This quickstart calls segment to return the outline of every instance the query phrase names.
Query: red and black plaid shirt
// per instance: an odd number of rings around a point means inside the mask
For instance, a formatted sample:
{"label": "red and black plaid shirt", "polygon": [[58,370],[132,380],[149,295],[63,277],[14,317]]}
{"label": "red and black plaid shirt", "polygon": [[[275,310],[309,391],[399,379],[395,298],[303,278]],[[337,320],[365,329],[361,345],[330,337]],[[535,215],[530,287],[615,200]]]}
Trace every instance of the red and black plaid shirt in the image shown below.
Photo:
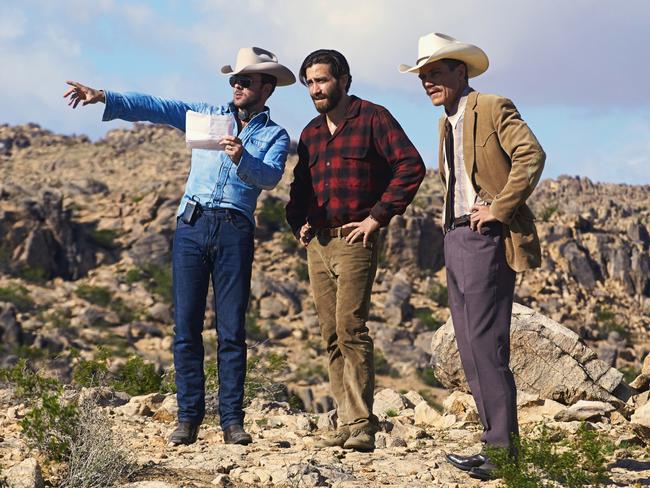
{"label": "red and black plaid shirt", "polygon": [[345,118],[338,126],[334,134],[330,133],[324,114],[312,119],[302,132],[298,147],[299,160],[294,170],[294,180],[291,185],[290,200],[286,208],[287,221],[295,233],[308,221],[315,229],[338,227],[348,223],[361,221],[370,215],[385,227],[394,215],[403,213],[414,197],[426,171],[421,157],[399,124],[385,108],[352,95]]}

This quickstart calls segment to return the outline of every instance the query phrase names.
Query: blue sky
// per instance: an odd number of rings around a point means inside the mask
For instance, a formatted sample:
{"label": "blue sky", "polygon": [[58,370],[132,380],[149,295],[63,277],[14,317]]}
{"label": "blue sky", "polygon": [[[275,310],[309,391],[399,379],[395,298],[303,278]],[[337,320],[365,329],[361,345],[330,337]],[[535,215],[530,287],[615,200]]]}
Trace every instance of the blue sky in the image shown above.
{"label": "blue sky", "polygon": [[[650,0],[547,0],[543,2],[503,0],[410,1],[378,0],[240,0],[236,2],[219,0],[69,0],[64,3],[41,0],[3,0],[0,9],[0,123],[35,122],[58,133],[84,133],[97,140],[109,129],[129,124],[100,122],[103,107],[70,110],[61,98],[68,78],[93,86],[120,91],[139,91],[183,100],[225,103],[231,95],[227,80],[218,71],[223,64],[234,64],[238,47],[257,45],[271,50],[295,73],[305,55],[317,48],[335,48],[347,55],[353,76],[352,93],[388,107],[402,125],[431,167],[435,164],[437,119],[441,112],[429,103],[415,75],[399,74],[397,65],[415,63],[419,35],[439,31],[484,48],[490,59],[490,70],[470,83],[478,90],[506,95],[514,101],[549,155],[544,176],[583,175],[598,181],[650,184],[650,99],[645,88],[650,75],[647,50],[650,43]],[[316,113],[304,87],[298,84],[277,90],[269,102],[274,120],[287,128],[294,139]]]}

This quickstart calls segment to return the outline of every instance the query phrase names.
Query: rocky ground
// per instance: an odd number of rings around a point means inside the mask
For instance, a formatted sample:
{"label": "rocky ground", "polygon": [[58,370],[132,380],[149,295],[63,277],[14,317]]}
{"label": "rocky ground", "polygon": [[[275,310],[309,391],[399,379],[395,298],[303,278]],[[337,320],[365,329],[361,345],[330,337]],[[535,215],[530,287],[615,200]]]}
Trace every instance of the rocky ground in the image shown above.
{"label": "rocky ground", "polygon": [[[417,396],[444,412],[448,418],[435,425],[416,423],[418,399],[403,403],[396,420],[405,432],[386,426],[379,438],[380,448],[372,456],[334,449],[315,452],[310,446],[313,436],[328,426],[327,413],[333,405],[327,391],[325,358],[307,282],[305,255],[287,231],[282,214],[295,159],[291,157],[282,183],[273,192],[263,192],[257,211],[256,249],[248,327],[252,356],[265,357],[274,353],[287,361],[273,380],[286,385],[286,394],[299,398],[305,413],[289,413],[284,406],[252,405],[249,420],[257,442],[247,449],[223,446],[217,426],[206,427],[196,447],[168,448],[163,441],[172,426],[151,416],[125,415],[116,406],[112,414],[141,466],[147,467],[151,479],[165,480],[174,486],[206,486],[226,480],[253,485],[281,481],[290,486],[325,480],[335,486],[468,486],[466,478],[445,466],[442,451],[477,448],[476,417],[451,421],[451,410],[441,407],[452,388],[464,388],[454,369],[432,356],[432,344],[441,344],[448,316],[440,227],[441,189],[436,173],[430,172],[410,209],[384,229],[384,245],[374,288],[370,326],[378,352],[378,387]],[[172,325],[168,265],[176,208],[188,170],[188,155],[181,133],[161,126],[137,125],[131,130],[114,130],[95,144],[83,136],[59,136],[34,125],[0,127],[0,235],[0,366],[9,366],[25,355],[42,369],[68,383],[78,358],[94,358],[100,345],[110,351],[114,368],[136,353],[162,371],[170,366]],[[647,398],[634,394],[647,388],[647,379],[638,377],[650,349],[650,234],[650,186],[596,184],[585,178],[563,177],[556,180],[543,180],[531,199],[544,252],[543,267],[518,276],[517,300],[576,334],[570,339],[589,348],[576,362],[578,370],[597,358],[602,375],[588,375],[555,392],[526,375],[525,361],[514,364],[535,400],[523,408],[540,409],[550,400],[567,407],[581,400],[609,402],[615,410],[591,418],[596,428],[618,440],[634,437],[641,451],[619,452],[611,459],[612,481],[620,486],[647,478],[647,465],[634,465],[642,471],[615,467],[623,459],[648,459],[642,421],[629,422]],[[0,436],[0,467],[7,468],[30,456],[18,437],[20,406],[10,402]],[[604,374],[609,380],[606,399],[589,396],[584,381],[597,382]],[[204,334],[207,353],[214,357],[213,311],[210,306]],[[553,340],[550,347],[560,358],[573,357]],[[551,420],[562,428],[571,429],[571,421]],[[564,383],[561,369],[553,378],[554,385]],[[635,390],[620,390],[636,378]]]}

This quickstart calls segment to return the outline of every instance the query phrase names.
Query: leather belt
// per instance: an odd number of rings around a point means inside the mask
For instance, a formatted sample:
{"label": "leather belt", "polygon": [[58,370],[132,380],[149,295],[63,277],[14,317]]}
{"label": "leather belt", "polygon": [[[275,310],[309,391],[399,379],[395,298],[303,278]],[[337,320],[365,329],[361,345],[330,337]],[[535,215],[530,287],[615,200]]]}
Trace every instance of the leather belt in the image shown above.
{"label": "leather belt", "polygon": [[316,235],[324,237],[335,237],[342,238],[346,237],[351,233],[354,228],[352,227],[347,228],[339,227],[333,228],[325,228],[316,230]]}
{"label": "leather belt", "polygon": [[471,221],[471,217],[470,214],[465,214],[453,220],[450,225],[447,229],[447,231],[452,230],[458,227],[469,226]]}

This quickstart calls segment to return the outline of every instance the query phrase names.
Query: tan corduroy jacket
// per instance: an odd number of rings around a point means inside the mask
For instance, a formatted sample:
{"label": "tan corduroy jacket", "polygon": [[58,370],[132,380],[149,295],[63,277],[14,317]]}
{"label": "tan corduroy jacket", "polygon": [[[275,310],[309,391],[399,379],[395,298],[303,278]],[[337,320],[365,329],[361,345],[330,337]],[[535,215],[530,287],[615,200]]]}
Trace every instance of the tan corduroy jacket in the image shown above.
{"label": "tan corduroy jacket", "polygon": [[[468,96],[464,117],[463,136],[464,165],[476,192],[484,201],[490,204],[490,213],[504,224],[504,243],[507,262],[513,270],[518,272],[541,265],[541,249],[534,222],[534,215],[525,202],[539,181],[543,168],[546,155],[534,134],[523,120],[513,103],[504,97],[472,91]],[[439,173],[445,188],[444,133],[445,115],[440,120]]]}

